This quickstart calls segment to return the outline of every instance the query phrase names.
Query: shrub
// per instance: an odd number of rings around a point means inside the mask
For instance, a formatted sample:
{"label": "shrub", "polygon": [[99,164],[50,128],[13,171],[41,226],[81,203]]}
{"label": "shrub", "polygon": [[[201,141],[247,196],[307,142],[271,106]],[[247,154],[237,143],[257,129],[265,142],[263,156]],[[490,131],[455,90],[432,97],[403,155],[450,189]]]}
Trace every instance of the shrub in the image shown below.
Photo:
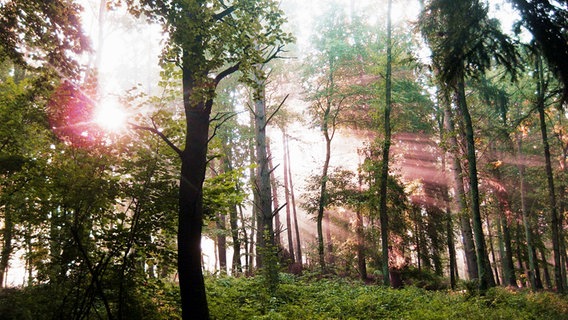
{"label": "shrub", "polygon": [[262,281],[256,278],[215,278],[207,281],[212,319],[369,319],[477,319],[481,320],[492,319],[568,319],[568,298],[550,293],[533,293],[496,288],[489,290],[485,296],[477,296],[459,292],[445,291],[434,291],[410,286],[397,290],[336,278],[310,279],[285,276],[274,296],[268,296],[262,286]]}

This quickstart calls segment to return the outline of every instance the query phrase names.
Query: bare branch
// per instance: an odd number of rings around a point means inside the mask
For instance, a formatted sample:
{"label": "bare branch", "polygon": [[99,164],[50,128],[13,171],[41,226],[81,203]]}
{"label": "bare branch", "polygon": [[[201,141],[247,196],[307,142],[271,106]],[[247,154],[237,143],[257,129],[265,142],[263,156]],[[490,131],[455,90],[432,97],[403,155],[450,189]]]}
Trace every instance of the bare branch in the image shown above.
{"label": "bare branch", "polygon": [[[223,156],[220,154],[215,154],[215,155],[208,157],[210,158],[206,160],[206,166],[208,166],[210,162],[218,158],[220,158]],[[210,167],[210,169],[212,169],[215,173],[215,170],[214,169]]]}
{"label": "bare branch", "polygon": [[266,121],[266,122],[263,127],[264,130],[266,127],[272,119],[281,108],[289,96],[289,94],[287,94],[284,98],[280,104],[276,109],[268,118]]}
{"label": "bare branch", "polygon": [[254,117],[256,117],[256,114],[250,103],[246,102],[248,103],[246,103],[247,107]]}
{"label": "bare branch", "polygon": [[208,140],[208,143],[214,138],[216,134],[218,129],[225,123],[236,115],[236,113],[223,113],[225,114],[218,113],[210,122],[216,121],[220,121],[220,123],[216,124],[214,128],[214,130],[212,134]]}
{"label": "bare branch", "polygon": [[264,60],[263,64],[265,64],[278,57],[278,53],[283,52],[284,52],[283,47],[284,49],[284,45],[280,45],[271,50],[271,51],[267,58]]}
{"label": "bare branch", "polygon": [[284,204],[275,210],[274,211],[272,214],[272,218],[273,218],[288,204],[286,203]]}
{"label": "bare branch", "polygon": [[277,165],[273,168],[271,169],[273,170],[269,170],[268,174],[270,175],[271,174],[278,168],[280,164]]}
{"label": "bare branch", "polygon": [[180,149],[170,140],[157,128],[155,123],[153,119],[152,118],[152,123],[153,127],[150,127],[142,126],[132,123],[127,123],[134,129],[139,130],[143,130],[148,131],[157,135],[172,149],[181,157],[182,157],[183,153],[184,152]]}

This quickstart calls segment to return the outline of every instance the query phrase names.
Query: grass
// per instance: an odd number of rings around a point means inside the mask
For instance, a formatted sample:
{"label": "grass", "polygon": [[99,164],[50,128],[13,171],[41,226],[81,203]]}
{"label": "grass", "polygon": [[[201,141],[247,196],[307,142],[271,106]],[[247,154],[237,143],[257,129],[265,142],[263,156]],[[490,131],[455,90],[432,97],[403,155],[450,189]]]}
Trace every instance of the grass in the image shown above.
{"label": "grass", "polygon": [[411,287],[397,290],[338,279],[326,279],[308,281],[285,275],[275,295],[269,295],[263,287],[260,278],[208,278],[207,286],[212,319],[343,319],[467,319],[491,320],[496,319],[536,319],[557,320],[568,319],[568,298],[548,292],[533,293],[526,291],[511,291],[504,288],[493,288],[483,296],[475,296],[466,292],[432,291]]}
{"label": "grass", "polygon": [[[211,319],[216,320],[293,319],[322,320],[391,319],[416,320],[451,319],[465,320],[472,319],[486,320],[501,319],[528,320],[568,320],[568,297],[549,292],[532,293],[525,290],[510,290],[500,287],[491,289],[481,296],[468,291],[428,290],[412,286],[397,290],[341,278],[322,278],[317,275],[298,277],[281,273],[279,289],[273,294],[268,293],[262,277],[242,278],[207,276],[206,283]],[[77,310],[73,301],[82,301],[82,290],[75,291],[45,284],[21,289],[10,289],[0,290],[0,320],[39,320],[76,318]],[[123,307],[122,319],[141,319],[146,320],[181,319],[178,285],[156,281],[149,281],[142,286],[132,287]],[[91,311],[83,314],[83,319],[106,319],[101,303],[95,303]],[[114,314],[118,311],[116,303],[112,303]],[[107,296],[112,297],[115,291],[109,289]]]}

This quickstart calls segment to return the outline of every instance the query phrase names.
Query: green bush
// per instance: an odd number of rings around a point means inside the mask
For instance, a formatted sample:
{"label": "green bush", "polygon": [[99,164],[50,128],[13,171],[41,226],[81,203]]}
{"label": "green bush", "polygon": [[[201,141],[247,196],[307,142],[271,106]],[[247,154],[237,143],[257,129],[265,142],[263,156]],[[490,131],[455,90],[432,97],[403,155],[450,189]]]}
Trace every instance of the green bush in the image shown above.
{"label": "green bush", "polygon": [[[71,282],[62,284],[45,284],[32,286],[21,289],[0,289],[0,320],[32,320],[73,319],[77,318],[86,319],[105,319],[107,315],[104,305],[98,296],[92,292],[78,286],[73,286]],[[179,291],[177,285],[163,283],[153,280],[138,286],[127,282],[123,288],[124,295],[122,301],[118,301],[118,292],[117,288],[105,290],[111,312],[114,318],[118,318],[119,310],[123,320],[136,319],[150,320],[181,319],[179,300]],[[88,304],[91,298],[93,303]]]}
{"label": "green bush", "polygon": [[207,283],[212,319],[343,319],[347,320],[364,319],[477,319],[481,320],[496,319],[550,319],[557,320],[568,319],[568,301],[566,297],[547,292],[533,293],[522,291],[512,291],[502,288],[491,289],[483,296],[476,296],[454,291],[435,291],[409,286],[403,289],[398,290],[339,279],[329,279],[309,280],[286,276],[282,279],[278,290],[274,296],[268,296],[262,285],[262,281],[256,278],[209,278]]}
{"label": "green bush", "polygon": [[[432,320],[439,319],[482,320],[496,319],[527,320],[568,320],[568,297],[548,292],[533,293],[523,290],[514,291],[500,287],[490,289],[483,295],[476,295],[463,291],[436,291],[410,286],[397,290],[375,285],[366,285],[361,282],[337,278],[306,279],[306,278],[281,274],[277,292],[270,294],[262,277],[242,278],[207,276],[206,283],[211,319],[225,320],[274,319],[309,319],[320,320],[339,319],[343,320],[372,319]],[[77,314],[73,307],[78,299],[82,299],[81,290],[75,291],[68,287],[58,287],[54,285],[39,285],[23,289],[5,289],[0,292],[0,320],[19,320],[68,319]],[[122,307],[123,319],[141,319],[145,320],[180,319],[179,287],[174,284],[151,281],[138,286],[131,286]],[[104,319],[105,314],[102,306],[96,305],[99,309],[88,314],[84,319]],[[110,306],[117,313],[117,306],[114,301]],[[113,291],[108,291],[109,297],[113,298]]]}

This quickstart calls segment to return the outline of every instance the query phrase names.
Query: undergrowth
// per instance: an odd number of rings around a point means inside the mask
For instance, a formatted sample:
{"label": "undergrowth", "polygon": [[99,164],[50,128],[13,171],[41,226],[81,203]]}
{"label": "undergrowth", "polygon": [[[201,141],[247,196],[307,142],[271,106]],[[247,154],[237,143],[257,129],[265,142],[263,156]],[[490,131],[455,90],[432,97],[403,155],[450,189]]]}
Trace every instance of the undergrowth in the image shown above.
{"label": "undergrowth", "polygon": [[[206,283],[211,319],[216,320],[292,319],[327,320],[340,319],[344,320],[367,319],[451,319],[466,320],[470,319],[489,320],[497,319],[544,320],[568,320],[568,297],[549,292],[532,293],[524,290],[509,290],[501,287],[489,289],[483,296],[471,291],[428,290],[409,285],[402,289],[390,289],[377,285],[341,278],[314,276],[309,274],[299,277],[281,273],[279,284],[274,294],[270,294],[263,277],[241,278],[208,275]],[[26,320],[73,319],[77,313],[68,289],[51,286],[35,286],[23,289],[0,289],[0,320]],[[141,286],[130,288],[121,314],[116,305],[111,305],[116,318],[150,320],[181,319],[178,286],[173,284],[150,281]],[[104,310],[99,306],[81,319],[106,319]],[[114,291],[107,291],[110,297]]]}
{"label": "undergrowth", "polygon": [[552,293],[545,292],[533,293],[526,291],[513,291],[503,288],[492,288],[483,296],[470,295],[466,292],[448,291],[430,291],[414,287],[395,290],[375,285],[365,285],[361,283],[339,279],[304,280],[283,274],[277,293],[272,296],[268,294],[259,278],[208,278],[207,283],[211,319],[347,319],[478,319],[482,320],[497,319],[536,319],[557,320],[568,319],[568,298]]}

